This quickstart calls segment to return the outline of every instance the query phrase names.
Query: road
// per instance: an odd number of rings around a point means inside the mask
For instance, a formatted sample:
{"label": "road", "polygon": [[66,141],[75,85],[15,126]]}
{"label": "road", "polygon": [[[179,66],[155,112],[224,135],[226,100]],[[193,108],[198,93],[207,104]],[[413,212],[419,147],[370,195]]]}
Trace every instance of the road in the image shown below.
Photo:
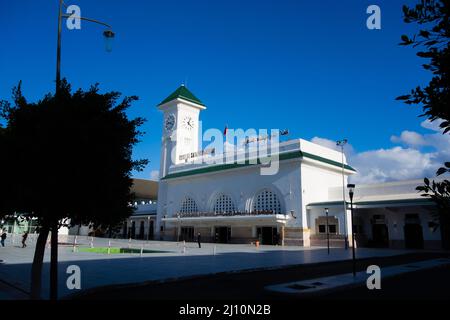
{"label": "road", "polygon": [[[246,300],[260,300],[264,299],[277,300],[283,300],[298,299],[298,296],[275,293],[265,290],[264,287],[275,284],[351,272],[351,261],[340,261],[284,267],[279,269],[234,273],[225,273],[214,275],[196,277],[189,279],[162,283],[154,282],[139,286],[109,287],[105,289],[97,289],[73,298],[77,299],[140,299],[163,300]],[[448,290],[450,286],[450,271],[448,267],[429,271],[413,272],[396,277],[382,280],[382,289],[376,292],[370,291],[366,288],[355,288],[331,292],[313,297],[320,299],[369,299],[373,298],[400,299],[418,298],[435,299],[442,298],[449,299]],[[368,265],[376,264],[380,267],[403,264],[411,262],[450,256],[450,254],[440,253],[429,253],[423,252],[390,257],[378,257],[359,260],[357,266],[357,270],[365,270]]]}

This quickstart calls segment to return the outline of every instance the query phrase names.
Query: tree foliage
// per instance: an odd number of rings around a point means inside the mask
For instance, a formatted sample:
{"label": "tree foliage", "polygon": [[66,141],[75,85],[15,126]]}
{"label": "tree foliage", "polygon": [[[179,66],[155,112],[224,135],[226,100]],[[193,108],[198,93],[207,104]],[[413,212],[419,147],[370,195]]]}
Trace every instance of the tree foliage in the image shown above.
{"label": "tree foliage", "polygon": [[[413,7],[403,6],[404,19],[405,23],[417,23],[421,30],[411,37],[402,34],[400,45],[420,48],[416,55],[427,60],[422,67],[432,72],[432,78],[426,87],[417,87],[408,94],[400,96],[396,99],[401,100],[410,105],[420,105],[423,109],[422,116],[426,117],[431,121],[441,121],[440,126],[444,134],[450,133],[450,43],[450,2],[437,0],[422,0]],[[440,224],[443,243],[444,248],[450,248],[450,182],[447,178],[440,181],[431,181],[425,177],[424,184],[416,188],[423,196],[431,198],[436,205],[437,210],[435,214],[436,220]],[[442,167],[437,170],[436,175],[440,176],[450,173],[450,162],[446,162]]]}
{"label": "tree foliage", "polygon": [[[0,130],[0,148],[2,152],[0,166],[0,189],[2,196],[0,203],[0,211],[4,215],[10,215],[15,212],[37,219],[43,235],[38,239],[33,266],[41,264],[47,235],[49,230],[68,217],[71,225],[92,224],[96,227],[108,228],[116,225],[132,214],[133,207],[129,205],[134,200],[131,191],[132,181],[130,177],[132,170],[140,170],[147,164],[147,160],[132,160],[132,149],[141,134],[138,128],[145,120],[141,118],[128,119],[125,112],[138,97],[126,97],[119,101],[120,92],[99,93],[98,84],[85,91],[79,89],[73,93],[70,86],[64,79],[57,95],[48,94],[42,99],[35,103],[28,102],[21,92],[21,82],[13,91],[13,104],[6,101],[0,101],[0,115],[6,122],[6,126]],[[36,274],[40,274],[41,266],[37,269]]]}
{"label": "tree foliage", "polygon": [[399,45],[418,47],[422,49],[416,55],[427,60],[423,65],[424,68],[432,72],[432,78],[427,86],[423,88],[419,86],[412,90],[409,94],[403,95],[397,98],[408,104],[421,105],[424,111],[423,116],[425,116],[431,121],[442,119],[440,126],[446,134],[450,129],[450,110],[449,106],[450,90],[450,45],[449,41],[450,33],[450,2],[444,1],[423,0],[413,8],[403,6],[404,20],[407,23],[416,23],[424,28],[415,35],[411,37],[404,35],[401,36],[402,41]]}
{"label": "tree foliage", "polygon": [[93,86],[87,91],[78,90],[72,94],[70,85],[64,81],[57,100],[54,95],[49,94],[36,103],[28,103],[22,94],[20,85],[13,90],[14,106],[5,101],[1,102],[2,115],[7,121],[4,135],[7,143],[5,158],[8,162],[5,170],[12,175],[9,181],[8,203],[3,205],[7,211],[29,212],[41,220],[70,218],[73,224],[92,222],[97,225],[115,225],[133,212],[129,204],[133,199],[130,190],[132,183],[130,176],[133,169],[140,170],[148,162],[144,160],[132,161],[132,147],[136,144],[141,133],[137,129],[144,121],[141,117],[129,121],[125,112],[137,96],[125,97],[121,102],[117,103],[120,93],[114,91],[100,95],[98,85]]}

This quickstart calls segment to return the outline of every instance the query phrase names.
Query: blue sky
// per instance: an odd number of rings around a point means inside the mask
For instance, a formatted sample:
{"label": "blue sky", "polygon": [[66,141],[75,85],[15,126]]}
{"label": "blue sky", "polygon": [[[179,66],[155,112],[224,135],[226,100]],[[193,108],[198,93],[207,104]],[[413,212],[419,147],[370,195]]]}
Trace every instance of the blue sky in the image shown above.
{"label": "blue sky", "polygon": [[[345,137],[350,141],[349,154],[357,161],[362,154],[371,159],[370,163],[359,164],[364,173],[384,157],[379,151],[386,151],[395,163],[384,163],[381,174],[370,181],[395,179],[386,172],[392,166],[401,166],[396,159],[398,150],[408,159],[410,150],[419,156],[428,155],[428,162],[418,159],[417,172],[406,171],[404,179],[431,173],[442,156],[436,144],[417,143],[429,133],[444,144],[433,130],[418,116],[421,110],[395,101],[396,96],[407,93],[410,89],[429,80],[430,75],[420,67],[423,61],[415,56],[413,49],[399,46],[401,34],[412,34],[416,27],[403,24],[401,6],[416,1],[364,1],[358,0],[328,1],[284,0],[276,1],[236,0],[146,1],[66,0],[66,4],[79,4],[83,16],[106,21],[112,25],[116,35],[112,53],[105,53],[101,27],[83,22],[81,30],[63,30],[62,49],[62,74],[76,88],[86,88],[99,81],[102,91],[117,90],[126,95],[137,95],[141,98],[129,111],[129,117],[142,116],[148,120],[141,130],[147,132],[133,154],[138,158],[148,158],[151,162],[144,172],[134,173],[136,177],[149,178],[152,171],[158,170],[162,116],[154,106],[184,82],[209,108],[201,114],[204,128],[215,127],[223,130],[225,123],[234,128],[289,128],[291,137],[299,137],[324,144]],[[0,99],[10,99],[12,87],[22,80],[24,93],[29,100],[35,100],[54,90],[57,16],[57,0],[0,1],[0,36],[2,43],[0,54]],[[371,3],[381,7],[381,30],[367,30],[366,25],[366,9]]]}

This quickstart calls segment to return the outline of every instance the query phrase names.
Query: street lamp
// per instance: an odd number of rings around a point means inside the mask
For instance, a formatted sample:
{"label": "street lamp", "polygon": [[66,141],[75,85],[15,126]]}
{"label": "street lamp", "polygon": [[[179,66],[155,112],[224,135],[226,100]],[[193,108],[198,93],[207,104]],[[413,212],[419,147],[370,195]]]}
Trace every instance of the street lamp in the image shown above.
{"label": "street lamp", "polygon": [[180,220],[180,215],[178,212],[177,217],[177,223],[178,221],[177,230],[177,242],[181,241],[180,240],[181,223]]}
{"label": "street lamp", "polygon": [[341,153],[342,173],[342,188],[343,198],[344,218],[344,242],[345,250],[349,249],[348,248],[348,241],[347,226],[347,222],[346,215],[347,207],[345,197],[345,182],[344,167],[345,169],[344,162],[344,147],[347,143],[348,142],[349,141],[347,139],[339,140],[335,144],[341,148]]}
{"label": "street lamp", "polygon": [[353,275],[355,278],[356,274],[356,267],[355,248],[355,236],[353,220],[353,198],[355,186],[355,184],[347,184],[347,188],[349,189],[350,205],[351,211],[351,216],[352,236],[352,253],[353,271]]}
{"label": "street lamp", "polygon": [[327,208],[325,208],[326,218],[326,226],[327,242],[327,249],[329,255],[330,253],[330,247],[329,230],[329,222],[328,224],[329,209]]}
{"label": "street lamp", "polygon": [[[62,6],[67,7],[63,0],[59,0],[58,22],[57,45],[56,74],[56,88],[55,95],[56,99],[59,99],[59,91],[61,87],[61,74],[60,70],[61,60],[61,45],[62,23],[62,18],[69,18],[82,20],[91,22],[105,26],[107,29],[103,34],[106,40],[106,50],[111,52],[111,45],[114,34],[110,25],[100,21],[88,18],[70,15],[62,13]],[[51,251],[50,274],[50,300],[57,300],[57,273],[58,275],[57,267],[58,245],[58,222],[54,222],[51,227],[52,230],[51,235]]]}
{"label": "street lamp", "polygon": [[147,217],[148,223],[148,229],[147,240],[150,240],[150,216]]}
{"label": "street lamp", "polygon": [[95,23],[103,26],[107,28],[103,33],[105,40],[105,48],[107,52],[111,52],[112,48],[112,41],[115,35],[116,34],[112,31],[112,27],[109,24],[93,19],[83,17],[65,14],[62,13],[62,6],[67,7],[63,0],[59,0],[58,26],[57,45],[57,50],[56,73],[56,94],[60,88],[61,79],[60,78],[60,73],[61,51],[61,43],[62,23],[62,19],[65,18],[77,19]]}
{"label": "street lamp", "polygon": [[109,30],[105,30],[103,33],[105,41],[105,49],[107,52],[111,52],[112,50],[112,45],[115,34],[112,30],[108,29]]}

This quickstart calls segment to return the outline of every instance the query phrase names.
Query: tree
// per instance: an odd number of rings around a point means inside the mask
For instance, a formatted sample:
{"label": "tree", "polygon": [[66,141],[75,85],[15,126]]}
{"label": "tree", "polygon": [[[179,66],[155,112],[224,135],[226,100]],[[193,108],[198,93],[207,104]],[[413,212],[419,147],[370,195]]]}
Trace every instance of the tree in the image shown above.
{"label": "tree", "polygon": [[130,191],[132,180],[130,176],[132,170],[141,170],[147,164],[147,160],[132,160],[132,147],[136,144],[141,133],[138,128],[145,120],[139,117],[129,121],[125,112],[137,97],[126,97],[118,104],[119,92],[99,93],[98,85],[93,86],[87,91],[79,90],[73,93],[69,84],[64,79],[57,97],[49,93],[37,103],[28,103],[21,91],[21,82],[13,91],[14,107],[7,101],[0,101],[1,116],[6,120],[6,126],[3,130],[3,147],[6,151],[0,173],[5,179],[0,182],[1,188],[10,190],[7,198],[2,204],[2,213],[21,212],[38,219],[40,229],[32,266],[31,283],[31,298],[40,298],[42,265],[46,241],[50,231],[55,235],[66,219],[70,219],[70,225],[86,224],[90,223],[97,227],[113,227],[128,217],[132,212],[133,196]]}
{"label": "tree", "polygon": [[[422,115],[426,117],[431,121],[442,120],[440,127],[445,135],[450,133],[450,35],[450,1],[421,0],[413,9],[403,5],[404,21],[408,23],[416,23],[423,27],[419,32],[411,38],[406,35],[401,36],[402,41],[400,45],[419,47],[423,50],[416,53],[419,57],[428,59],[427,63],[423,64],[424,68],[432,73],[432,79],[424,89],[419,86],[412,90],[410,94],[404,95],[397,98],[410,105],[421,105],[424,111]],[[446,179],[437,182],[424,178],[424,184],[415,188],[419,191],[423,192],[423,196],[431,198],[436,204],[437,210],[435,214],[441,229],[443,247],[450,250],[450,181]],[[450,162],[446,162],[444,166],[437,170],[436,175],[440,176],[450,172]]]}

